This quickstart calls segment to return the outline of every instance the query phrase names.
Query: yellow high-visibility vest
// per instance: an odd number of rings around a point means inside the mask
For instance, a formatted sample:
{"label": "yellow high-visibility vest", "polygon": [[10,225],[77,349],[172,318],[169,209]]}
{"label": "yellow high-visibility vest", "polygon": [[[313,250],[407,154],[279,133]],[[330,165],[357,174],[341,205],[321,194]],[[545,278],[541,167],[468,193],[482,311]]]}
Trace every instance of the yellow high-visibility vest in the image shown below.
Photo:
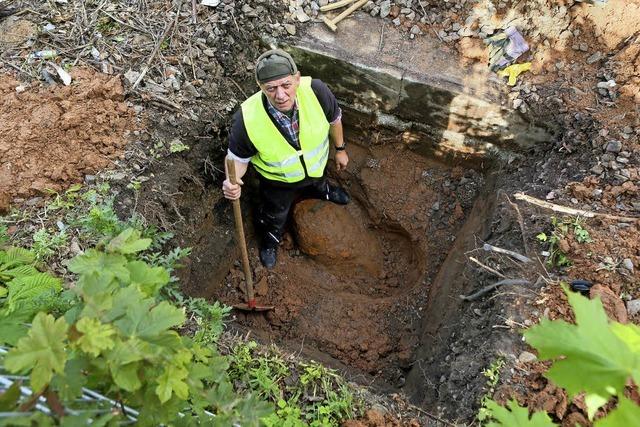
{"label": "yellow high-visibility vest", "polygon": [[261,91],[254,94],[241,105],[244,122],[248,136],[258,152],[251,160],[256,169],[261,175],[270,180],[292,183],[305,179],[305,170],[301,158],[306,166],[307,174],[311,177],[321,177],[328,159],[329,151],[329,133],[330,125],[320,104],[311,87],[311,77],[301,77],[299,86],[296,93],[296,98],[298,109],[300,151],[292,147],[271,120],[263,104]]}

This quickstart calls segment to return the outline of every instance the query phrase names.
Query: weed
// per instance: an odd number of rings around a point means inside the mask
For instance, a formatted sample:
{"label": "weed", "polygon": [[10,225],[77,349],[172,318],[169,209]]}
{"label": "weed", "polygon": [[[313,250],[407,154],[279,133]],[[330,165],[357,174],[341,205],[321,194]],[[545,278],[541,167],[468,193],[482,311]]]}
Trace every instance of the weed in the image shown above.
{"label": "weed", "polygon": [[136,191],[140,190],[142,182],[137,180],[132,180],[127,186],[128,189],[133,189],[131,190]]}
{"label": "weed", "polygon": [[536,239],[541,242],[545,242],[549,244],[547,251],[548,255],[547,264],[551,266],[557,266],[561,267],[571,265],[571,261],[567,255],[559,246],[560,241],[564,239],[572,233],[578,243],[590,243],[593,241],[590,236],[589,232],[584,228],[582,219],[578,217],[571,219],[558,220],[556,217],[551,217],[552,230],[550,236],[543,232],[537,235]]}
{"label": "weed", "polygon": [[41,261],[46,260],[59,251],[63,247],[67,245],[68,241],[68,236],[64,230],[61,230],[57,233],[51,233],[44,227],[35,232],[33,236],[33,243],[31,248],[37,260]]}
{"label": "weed", "polygon": [[500,370],[504,367],[505,363],[504,358],[501,356],[492,362],[490,366],[483,370],[482,373],[487,379],[486,385],[488,389],[481,399],[481,406],[477,415],[477,419],[481,424],[492,416],[492,412],[490,408],[490,402],[492,402],[492,396],[495,391],[495,387],[499,380]]}
{"label": "weed", "polygon": [[80,184],[74,184],[68,188],[65,192],[61,194],[53,190],[49,189],[44,190],[49,194],[54,195],[53,201],[49,203],[48,210],[67,210],[72,208],[75,206],[78,199],[80,197],[79,192],[83,186]]}
{"label": "weed", "polygon": [[189,150],[190,148],[189,146],[176,139],[176,140],[171,141],[170,144],[169,151],[172,153],[177,153]]}
{"label": "weed", "polygon": [[225,306],[218,301],[213,304],[209,304],[204,298],[190,298],[187,304],[188,310],[192,312],[196,317],[196,322],[199,328],[194,337],[194,341],[203,346],[208,346],[215,343],[222,332],[224,328],[224,321],[231,311],[231,307]]}
{"label": "weed", "polygon": [[8,228],[5,224],[0,224],[0,247],[4,246],[9,241]]}

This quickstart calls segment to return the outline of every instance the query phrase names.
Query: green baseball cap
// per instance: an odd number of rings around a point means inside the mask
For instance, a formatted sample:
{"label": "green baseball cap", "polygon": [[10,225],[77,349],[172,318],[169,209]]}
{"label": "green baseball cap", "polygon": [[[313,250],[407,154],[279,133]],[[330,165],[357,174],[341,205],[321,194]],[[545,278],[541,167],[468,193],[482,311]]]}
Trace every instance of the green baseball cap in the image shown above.
{"label": "green baseball cap", "polygon": [[292,57],[285,51],[278,49],[274,49],[263,53],[257,60],[255,69],[256,79],[259,83],[265,83],[285,77],[289,75],[293,75],[298,72],[297,67]]}

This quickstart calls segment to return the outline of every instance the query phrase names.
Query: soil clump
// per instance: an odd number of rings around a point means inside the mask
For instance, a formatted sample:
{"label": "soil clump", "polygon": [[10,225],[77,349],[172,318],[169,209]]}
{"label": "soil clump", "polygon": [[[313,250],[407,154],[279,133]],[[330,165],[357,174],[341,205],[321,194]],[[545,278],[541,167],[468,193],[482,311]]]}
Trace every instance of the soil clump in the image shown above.
{"label": "soil clump", "polygon": [[0,77],[0,155],[2,162],[0,169],[0,212],[7,211],[12,198],[24,198],[44,194],[46,190],[60,191],[72,184],[82,182],[84,176],[108,167],[123,154],[128,135],[137,128],[135,113],[124,102],[124,91],[120,78],[107,76],[88,69],[75,69],[72,74],[74,81],[71,86],[61,86],[49,87],[37,85],[29,87],[6,75]]}

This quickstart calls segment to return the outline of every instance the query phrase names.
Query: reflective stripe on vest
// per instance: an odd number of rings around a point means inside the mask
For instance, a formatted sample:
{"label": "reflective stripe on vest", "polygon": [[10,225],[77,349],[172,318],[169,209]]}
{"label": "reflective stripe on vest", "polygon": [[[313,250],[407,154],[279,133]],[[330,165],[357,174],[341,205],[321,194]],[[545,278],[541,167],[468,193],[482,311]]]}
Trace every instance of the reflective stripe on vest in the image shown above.
{"label": "reflective stripe on vest", "polygon": [[285,182],[298,182],[305,178],[305,172],[301,159],[303,159],[310,177],[321,177],[328,159],[329,149],[329,141],[328,137],[330,125],[326,118],[325,114],[311,87],[311,77],[301,77],[299,86],[296,93],[296,98],[298,109],[300,151],[293,148],[273,123],[262,103],[262,92],[258,92],[245,101],[241,107],[245,126],[248,136],[258,152],[251,160],[257,171],[267,179]]}

